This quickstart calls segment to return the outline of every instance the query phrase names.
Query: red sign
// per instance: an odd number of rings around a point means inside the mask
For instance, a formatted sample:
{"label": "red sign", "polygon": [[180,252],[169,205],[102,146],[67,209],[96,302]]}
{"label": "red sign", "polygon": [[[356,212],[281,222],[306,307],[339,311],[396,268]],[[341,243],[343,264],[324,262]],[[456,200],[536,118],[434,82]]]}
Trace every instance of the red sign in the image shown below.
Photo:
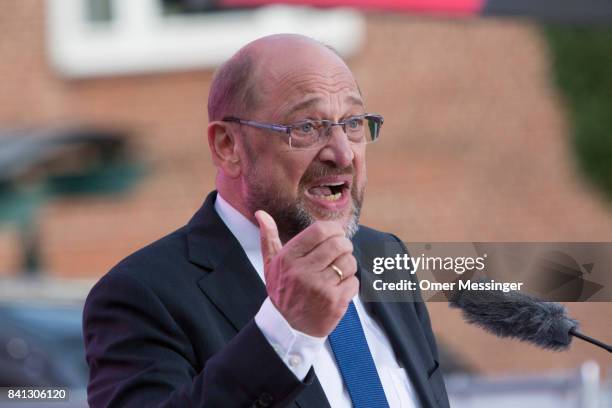
{"label": "red sign", "polygon": [[273,4],[302,5],[306,5],[318,7],[350,7],[374,10],[405,11],[414,13],[435,14],[461,16],[467,16],[479,14],[486,0],[309,0],[292,0],[278,1],[256,0],[221,0],[218,4],[222,7],[230,7],[259,6]]}

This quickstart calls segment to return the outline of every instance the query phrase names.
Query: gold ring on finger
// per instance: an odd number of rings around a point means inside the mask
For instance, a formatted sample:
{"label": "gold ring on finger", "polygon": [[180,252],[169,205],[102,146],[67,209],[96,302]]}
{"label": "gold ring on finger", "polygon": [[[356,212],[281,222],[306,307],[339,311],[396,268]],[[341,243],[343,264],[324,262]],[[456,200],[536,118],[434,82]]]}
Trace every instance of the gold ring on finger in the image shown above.
{"label": "gold ring on finger", "polygon": [[339,281],[342,282],[344,278],[344,276],[342,271],[340,268],[333,264],[330,264],[331,267],[335,272],[338,276],[339,277]]}

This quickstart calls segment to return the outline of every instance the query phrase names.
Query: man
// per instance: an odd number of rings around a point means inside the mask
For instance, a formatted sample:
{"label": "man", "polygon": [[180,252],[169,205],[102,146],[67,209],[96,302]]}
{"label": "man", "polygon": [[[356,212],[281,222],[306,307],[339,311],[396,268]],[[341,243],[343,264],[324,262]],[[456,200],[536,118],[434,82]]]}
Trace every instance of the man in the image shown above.
{"label": "man", "polygon": [[151,406],[262,407],[266,406],[333,407],[448,407],[448,402],[437,361],[437,352],[425,305],[421,302],[400,303],[362,302],[358,295],[360,282],[369,279],[360,266],[370,264],[372,257],[406,250],[396,237],[357,226],[366,180],[365,145],[378,136],[383,117],[367,113],[358,87],[348,67],[332,50],[309,38],[293,35],[274,35],[249,43],[219,69],[210,88],[208,140],[211,156],[218,170],[216,189],[186,226],[127,258],[102,278],[89,294],[84,311],[84,332],[90,375],[88,391],[90,406],[146,407]]}

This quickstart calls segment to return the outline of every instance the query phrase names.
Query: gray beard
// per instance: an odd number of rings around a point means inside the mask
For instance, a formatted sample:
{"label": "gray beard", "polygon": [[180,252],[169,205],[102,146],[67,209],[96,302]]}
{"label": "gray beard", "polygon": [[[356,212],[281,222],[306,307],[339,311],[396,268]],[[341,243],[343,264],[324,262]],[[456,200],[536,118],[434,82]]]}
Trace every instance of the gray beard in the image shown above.
{"label": "gray beard", "polygon": [[[264,181],[266,177],[259,177],[253,165],[247,175],[248,190],[246,194],[246,206],[252,214],[258,210],[263,210],[270,214],[277,224],[280,238],[283,244],[314,223],[316,219],[307,211],[303,199],[303,194],[296,200],[289,201],[282,193]],[[355,235],[359,227],[359,220],[363,199],[363,190],[358,192],[354,184],[351,190],[351,214],[345,229],[345,236],[350,239]],[[330,220],[338,219],[342,213],[332,213],[327,214],[325,219]]]}

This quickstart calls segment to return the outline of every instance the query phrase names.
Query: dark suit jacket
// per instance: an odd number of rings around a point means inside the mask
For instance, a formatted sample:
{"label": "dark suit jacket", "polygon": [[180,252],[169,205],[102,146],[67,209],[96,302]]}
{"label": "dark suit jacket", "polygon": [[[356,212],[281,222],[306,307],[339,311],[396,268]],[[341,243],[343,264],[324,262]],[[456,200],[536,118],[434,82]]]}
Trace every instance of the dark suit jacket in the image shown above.
{"label": "dark suit jacket", "polygon": [[[214,210],[214,191],[186,226],[126,258],[101,279],[90,292],[85,305],[83,318],[86,358],[90,368],[89,402],[92,407],[171,407],[243,407],[286,406],[306,408],[330,407],[312,368],[303,382],[296,378],[272,348],[254,322],[254,317],[266,296],[265,287],[237,241]],[[373,302],[365,304],[387,333],[398,359],[405,368],[424,407],[448,407],[446,392],[437,361],[437,351],[425,303],[387,303]],[[361,265],[371,265],[368,255],[381,257],[382,251],[406,251],[402,243],[394,237],[362,226],[354,239],[355,255]],[[372,273],[361,273],[362,285]]]}

